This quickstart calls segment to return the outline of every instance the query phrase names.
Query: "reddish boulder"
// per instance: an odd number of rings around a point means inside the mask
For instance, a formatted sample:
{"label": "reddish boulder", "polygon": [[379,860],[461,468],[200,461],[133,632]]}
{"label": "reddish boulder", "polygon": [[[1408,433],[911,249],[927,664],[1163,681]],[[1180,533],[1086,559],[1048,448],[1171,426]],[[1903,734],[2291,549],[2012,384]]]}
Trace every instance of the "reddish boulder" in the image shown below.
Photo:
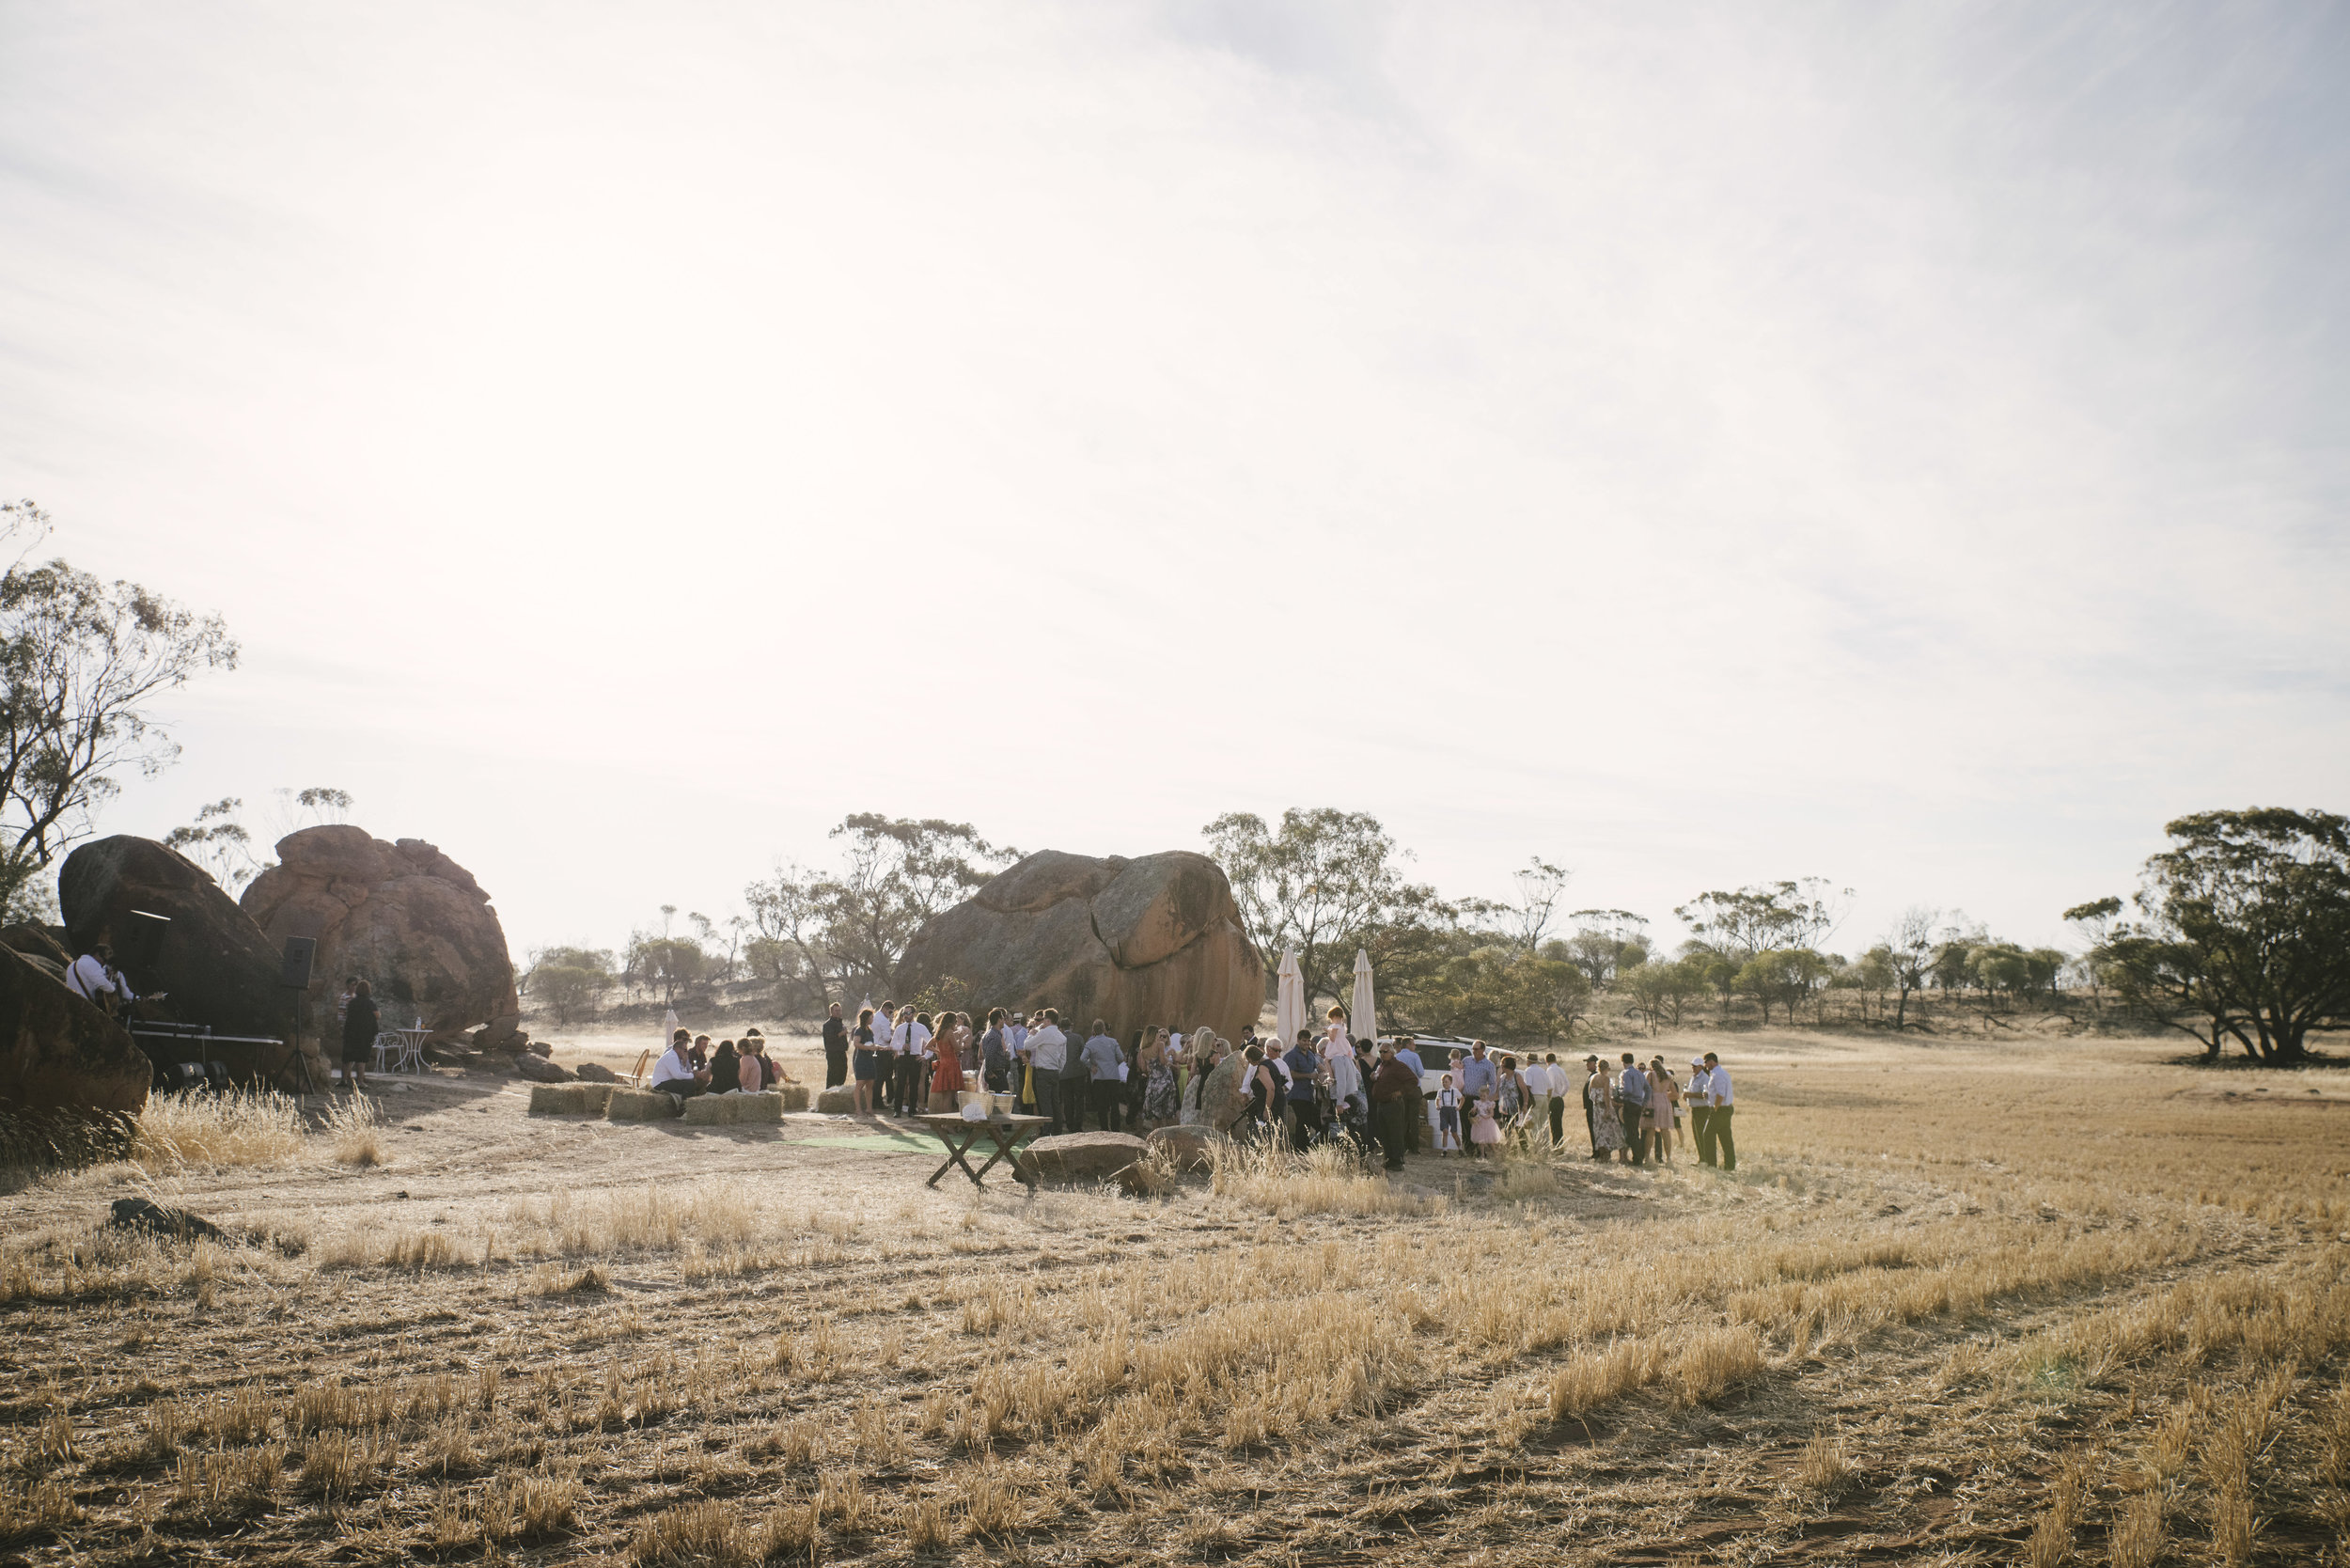
{"label": "reddish boulder", "polygon": [[321,994],[335,995],[348,974],[368,979],[379,997],[414,1007],[436,1037],[450,1037],[478,1025],[510,1028],[520,1011],[509,954],[496,912],[472,874],[431,844],[413,838],[385,843],[354,825],[337,824],[300,830],[277,842],[278,864],[258,875],[243,891],[243,908],[276,944],[292,935],[313,936],[319,943],[315,970]]}
{"label": "reddish boulder", "polygon": [[136,1112],[145,1105],[152,1072],[149,1061],[121,1027],[12,949],[0,947],[0,1110],[20,1116],[55,1112]]}
{"label": "reddish boulder", "polygon": [[897,995],[914,995],[951,978],[961,982],[962,1006],[1057,1009],[1080,1030],[1097,1015],[1120,1038],[1146,1025],[1190,1030],[1202,1025],[1231,1036],[1258,1016],[1265,996],[1263,966],[1246,937],[1228,881],[1214,862],[1196,853],[1170,852],[1131,859],[1044,851],[1029,855],[924,925],[912,941],[897,976]]}

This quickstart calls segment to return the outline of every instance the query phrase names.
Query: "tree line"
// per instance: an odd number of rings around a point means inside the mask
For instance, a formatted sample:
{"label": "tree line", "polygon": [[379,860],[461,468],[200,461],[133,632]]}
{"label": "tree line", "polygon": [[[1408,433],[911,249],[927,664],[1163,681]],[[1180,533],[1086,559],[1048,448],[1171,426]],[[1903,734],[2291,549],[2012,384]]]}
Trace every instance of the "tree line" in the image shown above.
{"label": "tree line", "polygon": [[[2233,1043],[2252,1060],[2282,1066],[2309,1059],[2311,1039],[2350,1017],[2350,819],[2320,810],[2261,808],[2196,812],[2165,824],[2170,846],[2147,859],[2134,895],[2095,898],[2063,912],[2085,944],[2077,954],[2001,940],[1956,913],[1913,906],[1854,959],[1827,949],[1852,897],[1814,877],[1702,893],[1674,910],[1692,933],[1669,957],[1654,951],[1644,917],[1620,909],[1559,910],[1571,873],[1537,856],[1514,875],[1512,899],[1448,898],[1408,875],[1409,856],[1370,814],[1324,808],[1221,815],[1201,829],[1269,971],[1281,950],[1296,951],[1311,998],[1342,998],[1356,949],[1370,952],[1392,1019],[1441,1032],[1550,1042],[1570,1032],[1600,993],[1618,990],[1651,1028],[1671,1026],[1700,996],[1794,1021],[1838,990],[1892,1001],[1891,1027],[1908,1027],[1912,1000],[1927,990],[2021,999],[2056,995],[2067,977],[2195,1040],[2216,1059]],[[53,525],[33,501],[0,503],[0,551],[17,551],[0,576],[0,902],[7,920],[55,920],[55,864],[87,837],[126,774],[154,776],[179,756],[151,702],[201,674],[235,668],[240,650],[220,617],[193,611],[137,583],[102,580],[61,558],[35,559]],[[745,888],[743,910],[720,920],[670,907],[620,949],[541,949],[522,978],[533,996],[565,1017],[593,1012],[615,988],[672,1002],[699,987],[752,979],[790,1012],[885,991],[916,931],[1019,856],[964,823],[861,812],[833,829],[837,863],[822,869],[784,862]],[[209,805],[168,839],[234,890],[261,866],[231,796]],[[326,788],[279,792],[281,827],[344,819],[351,796]]]}
{"label": "tree line", "polygon": [[[2083,986],[2162,1024],[2192,1031],[2213,1057],[2232,1038],[2262,1062],[2301,1060],[2310,1032],[2341,1024],[2350,1001],[2350,827],[2326,812],[2208,812],[2168,824],[2173,847],[2149,859],[2130,920],[2115,897],[2064,912],[2085,943],[2078,952],[2004,940],[1959,912],[1914,904],[1853,957],[1830,949],[1855,895],[1815,876],[1702,892],[1672,910],[1690,933],[1671,953],[1658,951],[1644,916],[1618,908],[1564,909],[1571,871],[1537,855],[1512,877],[1512,898],[1448,897],[1410,875],[1411,856],[1372,815],[1326,808],[1222,815],[1202,827],[1205,850],[1225,871],[1249,936],[1271,974],[1282,951],[1295,953],[1311,1006],[1348,998],[1355,953],[1367,951],[1377,974],[1383,1021],[1437,1033],[1548,1043],[1568,1037],[1602,995],[1614,995],[1650,1031],[1681,1025],[1694,1003],[1754,1007],[1763,1022],[1823,1022],[1830,996],[1857,996],[1863,1020],[1904,1030],[1923,994],[2029,1004]],[[915,932],[1020,856],[964,823],[860,812],[831,830],[838,859],[823,870],[785,861],[745,888],[743,912],[723,920],[665,905],[659,928],[638,929],[621,949],[545,949],[533,955],[525,989],[565,1019],[592,1011],[615,990],[668,1005],[721,983],[760,982],[784,1011],[809,1014],[886,994]]]}

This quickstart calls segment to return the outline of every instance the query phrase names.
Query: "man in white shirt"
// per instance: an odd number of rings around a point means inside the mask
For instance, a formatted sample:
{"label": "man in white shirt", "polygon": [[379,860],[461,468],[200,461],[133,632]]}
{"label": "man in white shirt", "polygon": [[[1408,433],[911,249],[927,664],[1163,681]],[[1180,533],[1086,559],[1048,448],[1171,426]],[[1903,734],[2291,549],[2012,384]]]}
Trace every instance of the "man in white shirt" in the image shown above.
{"label": "man in white shirt", "polygon": [[1060,1076],[1067,1060],[1067,1038],[1058,1027],[1058,1011],[1047,1008],[1036,1015],[1036,1026],[1025,1038],[1021,1052],[1032,1071],[1037,1115],[1052,1119],[1054,1132],[1061,1130],[1059,1097]]}
{"label": "man in white shirt", "polygon": [[1540,1069],[1543,1075],[1543,1087],[1547,1099],[1547,1116],[1552,1148],[1556,1150],[1563,1146],[1563,1121],[1565,1098],[1569,1086],[1569,1073],[1559,1064],[1555,1053],[1546,1053]]}
{"label": "man in white shirt", "polygon": [[892,1036],[895,1062],[893,1104],[899,1116],[912,1115],[920,1098],[917,1089],[923,1056],[932,1037],[932,1030],[916,1015],[911,1006],[901,1011]]}
{"label": "man in white shirt", "polygon": [[651,1074],[650,1087],[681,1099],[697,1096],[706,1092],[710,1075],[707,1071],[695,1068],[689,1057],[691,1032],[681,1027],[673,1033],[670,1046],[656,1062]]}
{"label": "man in white shirt", "polygon": [[1703,1070],[1701,1079],[1693,1074],[1692,1087],[1701,1089],[1703,1108],[1698,1112],[1695,1129],[1700,1164],[1715,1166],[1718,1150],[1720,1169],[1735,1171],[1736,1158],[1732,1123],[1734,1093],[1728,1070],[1720,1065],[1716,1053],[1708,1052],[1691,1065]]}
{"label": "man in white shirt", "polygon": [[124,1013],[136,998],[126,981],[113,966],[111,949],[104,944],[97,944],[73,964],[67,976],[69,989],[111,1014]]}

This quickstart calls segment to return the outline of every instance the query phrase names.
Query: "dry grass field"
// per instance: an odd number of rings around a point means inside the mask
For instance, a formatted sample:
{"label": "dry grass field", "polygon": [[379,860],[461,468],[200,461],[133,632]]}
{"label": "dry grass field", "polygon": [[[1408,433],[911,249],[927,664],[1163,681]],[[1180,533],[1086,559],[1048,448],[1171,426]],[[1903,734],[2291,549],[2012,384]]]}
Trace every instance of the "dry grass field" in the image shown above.
{"label": "dry grass field", "polygon": [[[0,1200],[0,1560],[68,1562],[2107,1562],[2110,1564],[2350,1562],[2350,1072],[2209,1073],[2173,1064],[2169,1042],[1910,1046],[1794,1033],[1706,1034],[1737,1076],[1740,1170],[1421,1159],[1401,1177],[1236,1164],[1149,1196],[922,1184],[938,1155],[882,1127],[803,1115],[775,1126],[692,1128],[529,1118],[519,1083],[451,1074],[381,1096],[381,1120],[159,1108],[130,1161],[34,1181]],[[135,1193],[195,1209],[242,1239],[186,1245],[106,1229],[108,1202]]]}

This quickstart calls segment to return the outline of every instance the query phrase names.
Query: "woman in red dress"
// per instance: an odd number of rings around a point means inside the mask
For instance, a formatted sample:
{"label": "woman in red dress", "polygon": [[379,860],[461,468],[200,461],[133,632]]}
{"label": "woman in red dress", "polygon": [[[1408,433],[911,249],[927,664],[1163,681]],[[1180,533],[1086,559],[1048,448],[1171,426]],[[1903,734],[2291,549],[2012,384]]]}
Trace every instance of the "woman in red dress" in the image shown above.
{"label": "woman in red dress", "polygon": [[937,1058],[931,1084],[930,1107],[933,1113],[946,1114],[956,1108],[954,1096],[966,1086],[963,1067],[964,1051],[972,1035],[969,1018],[964,1013],[944,1013],[933,1044]]}

